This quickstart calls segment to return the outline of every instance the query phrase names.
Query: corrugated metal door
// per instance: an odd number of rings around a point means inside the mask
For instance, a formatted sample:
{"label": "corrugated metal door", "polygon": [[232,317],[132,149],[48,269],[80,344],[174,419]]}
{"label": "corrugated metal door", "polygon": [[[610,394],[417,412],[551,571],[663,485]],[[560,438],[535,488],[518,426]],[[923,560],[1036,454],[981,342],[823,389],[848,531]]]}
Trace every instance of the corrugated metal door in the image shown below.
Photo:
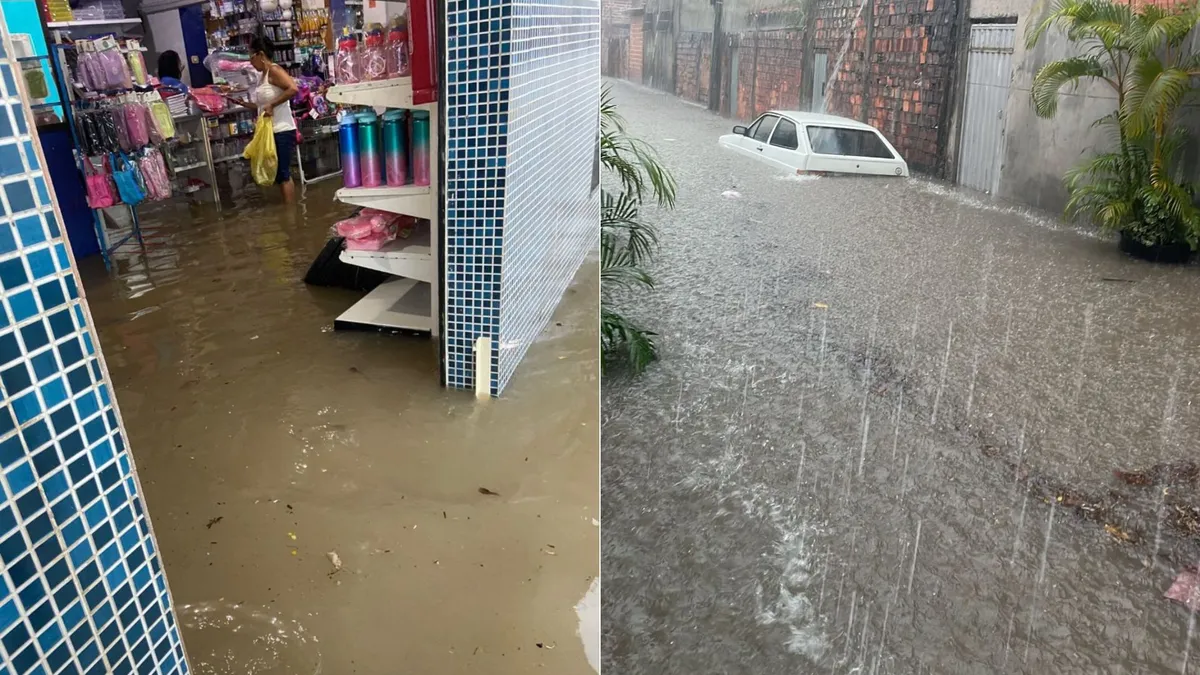
{"label": "corrugated metal door", "polygon": [[1000,170],[1004,149],[1005,111],[1012,78],[1011,63],[1016,27],[1011,24],[981,24],[971,26],[963,132],[960,143],[958,183],[988,193],[994,193],[999,186]]}
{"label": "corrugated metal door", "polygon": [[813,72],[811,96],[810,111],[819,112],[821,113],[825,112],[825,100],[826,86],[828,75],[828,54],[823,51],[813,53]]}

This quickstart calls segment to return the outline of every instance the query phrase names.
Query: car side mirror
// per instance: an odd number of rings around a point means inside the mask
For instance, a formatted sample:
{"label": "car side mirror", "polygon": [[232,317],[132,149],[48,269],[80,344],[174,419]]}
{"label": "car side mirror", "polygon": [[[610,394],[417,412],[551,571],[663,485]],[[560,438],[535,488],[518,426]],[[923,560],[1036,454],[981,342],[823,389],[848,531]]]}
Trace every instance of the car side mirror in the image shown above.
{"label": "car side mirror", "polygon": [[746,136],[748,131],[747,127],[741,125],[733,127],[733,133],[738,135]]}

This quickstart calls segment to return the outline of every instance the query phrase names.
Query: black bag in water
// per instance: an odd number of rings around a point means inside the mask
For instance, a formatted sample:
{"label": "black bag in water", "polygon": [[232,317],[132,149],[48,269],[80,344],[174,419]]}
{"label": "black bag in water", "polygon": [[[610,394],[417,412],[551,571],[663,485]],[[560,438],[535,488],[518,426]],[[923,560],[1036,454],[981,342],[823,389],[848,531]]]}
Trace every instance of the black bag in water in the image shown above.
{"label": "black bag in water", "polygon": [[306,284],[324,287],[337,287],[367,292],[371,291],[391,277],[387,273],[363,268],[340,261],[340,254],[344,247],[344,237],[332,237],[327,243],[310,266],[303,280]]}

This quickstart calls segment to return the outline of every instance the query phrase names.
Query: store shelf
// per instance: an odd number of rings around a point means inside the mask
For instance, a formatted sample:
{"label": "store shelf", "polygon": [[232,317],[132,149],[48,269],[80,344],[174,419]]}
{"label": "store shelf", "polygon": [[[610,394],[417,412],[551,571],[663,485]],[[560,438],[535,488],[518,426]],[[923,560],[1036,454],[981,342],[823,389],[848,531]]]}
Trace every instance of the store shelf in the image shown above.
{"label": "store shelf", "polygon": [[393,213],[434,220],[434,200],[430,198],[431,190],[430,186],[418,186],[410,185],[401,187],[358,188],[340,188],[335,195],[336,199],[347,204],[377,209]]}
{"label": "store shelf", "polygon": [[237,155],[229,156],[227,157],[217,158],[213,160],[214,165],[227,162],[243,159],[243,157],[239,154]]}
{"label": "store shelf", "polygon": [[419,232],[415,232],[410,238],[394,240],[378,251],[359,251],[345,250],[340,255],[340,259],[345,263],[394,275],[431,283],[435,280],[437,272],[432,252],[430,231],[424,227]]}
{"label": "store shelf", "polygon": [[179,173],[197,169],[202,168],[207,168],[208,165],[207,162],[202,162],[175,168],[175,173]]}
{"label": "store shelf", "polygon": [[432,291],[431,284],[403,278],[385,282],[372,291],[335,320],[335,329],[360,328],[402,330],[433,333],[434,328],[431,299]]}
{"label": "store shelf", "polygon": [[389,79],[342,85],[336,85],[328,90],[326,97],[328,101],[341,104],[395,108],[428,109],[431,104],[413,105],[412,77],[401,77]]}

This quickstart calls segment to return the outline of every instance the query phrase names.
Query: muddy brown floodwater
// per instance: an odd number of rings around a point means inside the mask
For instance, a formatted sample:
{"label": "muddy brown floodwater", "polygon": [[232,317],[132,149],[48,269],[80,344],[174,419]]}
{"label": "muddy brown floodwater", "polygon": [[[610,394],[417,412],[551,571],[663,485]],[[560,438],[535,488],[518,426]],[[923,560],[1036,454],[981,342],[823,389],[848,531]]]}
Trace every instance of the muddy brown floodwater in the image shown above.
{"label": "muddy brown floodwater", "polygon": [[675,211],[649,214],[663,231],[656,290],[630,303],[630,313],[662,334],[663,360],[637,381],[604,381],[604,665],[623,674],[725,673],[936,674],[1186,674],[1200,672],[1195,614],[1163,598],[1177,572],[1199,556],[1194,474],[1184,463],[1200,461],[1200,267],[1161,267],[1125,258],[1112,241],[920,179],[795,179],[716,145],[733,124],[668,96],[618,83],[615,98],[633,133],[655,146],[680,183]]}
{"label": "muddy brown floodwater", "polygon": [[111,276],[97,260],[86,261],[83,277],[180,617],[193,671],[202,675],[435,672],[589,674],[575,609],[598,573],[596,263],[585,264],[553,320],[500,400],[477,403],[470,394],[438,387],[436,347],[427,339],[332,330],[333,318],[360,297],[353,292],[305,287],[300,280],[332,223],[350,210],[332,200],[335,184],[311,186],[294,210],[252,193],[220,215],[208,207],[170,204],[144,209],[145,250],[120,253]]}

